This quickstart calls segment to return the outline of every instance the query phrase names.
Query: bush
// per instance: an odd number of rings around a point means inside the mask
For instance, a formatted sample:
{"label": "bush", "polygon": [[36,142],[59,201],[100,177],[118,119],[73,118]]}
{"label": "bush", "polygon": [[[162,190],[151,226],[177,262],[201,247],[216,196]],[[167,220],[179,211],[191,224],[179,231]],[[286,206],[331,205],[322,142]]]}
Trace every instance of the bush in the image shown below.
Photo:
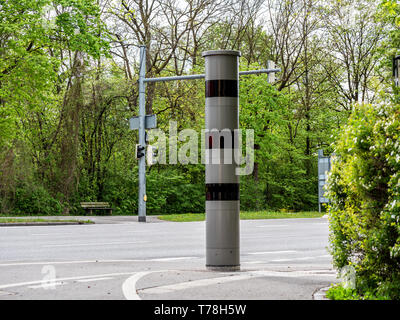
{"label": "bush", "polygon": [[362,105],[356,107],[343,130],[335,146],[336,157],[327,181],[328,195],[331,201],[329,208],[330,232],[330,247],[333,257],[335,266],[339,269],[350,265],[356,269],[356,291],[362,296],[368,292],[371,296],[383,296],[393,299],[400,299],[400,164],[400,107],[396,105]]}
{"label": "bush", "polygon": [[47,190],[43,187],[39,185],[33,186],[26,184],[21,184],[17,186],[15,193],[15,198],[12,213],[19,215],[57,215],[61,214],[63,207],[60,201],[51,196]]}
{"label": "bush", "polygon": [[364,292],[362,296],[359,295],[356,289],[350,288],[345,288],[340,284],[336,284],[329,289],[326,294],[327,298],[333,300],[387,300],[388,298],[389,297],[381,296],[377,296],[374,294],[368,291]]}
{"label": "bush", "polygon": [[116,172],[109,173],[105,179],[104,190],[100,197],[93,196],[91,198],[89,192],[84,199],[81,195],[80,201],[105,201],[110,203],[110,205],[116,210],[113,210],[113,215],[132,215],[137,214],[138,206],[138,183],[137,166],[133,169],[127,169]]}
{"label": "bush", "polygon": [[201,175],[201,182],[193,181],[191,177],[193,175],[192,170],[196,170],[189,166],[185,169],[190,171],[185,174],[179,169],[158,170],[155,167],[147,176],[147,194],[148,198],[147,207],[149,214],[162,214],[185,213],[204,213],[205,209],[205,190],[204,177]]}
{"label": "bush", "polygon": [[329,289],[326,293],[326,297],[331,300],[358,300],[362,298],[357,294],[357,293],[355,289],[349,288],[345,288],[339,284],[337,284],[329,288]]}
{"label": "bush", "polygon": [[252,210],[261,210],[265,209],[267,205],[265,197],[264,185],[261,183],[257,183],[252,176],[244,176],[240,178],[240,206],[241,210],[249,211]]}

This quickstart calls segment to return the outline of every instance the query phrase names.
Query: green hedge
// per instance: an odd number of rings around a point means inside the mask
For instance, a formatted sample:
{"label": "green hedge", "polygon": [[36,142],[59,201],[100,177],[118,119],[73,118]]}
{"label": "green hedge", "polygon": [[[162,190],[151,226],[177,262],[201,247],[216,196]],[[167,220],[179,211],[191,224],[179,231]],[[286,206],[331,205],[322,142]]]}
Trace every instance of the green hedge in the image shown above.
{"label": "green hedge", "polygon": [[348,123],[343,129],[335,146],[336,158],[327,182],[328,190],[328,196],[332,201],[329,209],[330,229],[330,248],[333,255],[335,266],[340,269],[346,266],[352,266],[356,272],[355,291],[361,296],[366,294],[393,299],[400,299],[400,138],[400,107],[396,105],[362,105],[356,107],[350,118]]}

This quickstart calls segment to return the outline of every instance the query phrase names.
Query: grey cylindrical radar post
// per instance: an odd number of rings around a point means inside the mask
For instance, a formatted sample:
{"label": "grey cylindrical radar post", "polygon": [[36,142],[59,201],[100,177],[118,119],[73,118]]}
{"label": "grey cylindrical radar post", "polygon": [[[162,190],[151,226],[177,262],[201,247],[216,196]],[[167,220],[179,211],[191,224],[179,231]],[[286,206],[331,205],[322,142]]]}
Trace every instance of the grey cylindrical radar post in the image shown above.
{"label": "grey cylindrical radar post", "polygon": [[239,186],[239,178],[235,171],[237,167],[235,163],[233,150],[234,130],[239,128],[239,51],[216,50],[203,52],[205,59],[205,119],[206,135],[205,139],[206,173],[206,267],[210,269],[223,269],[236,270],[240,269],[240,249]]}

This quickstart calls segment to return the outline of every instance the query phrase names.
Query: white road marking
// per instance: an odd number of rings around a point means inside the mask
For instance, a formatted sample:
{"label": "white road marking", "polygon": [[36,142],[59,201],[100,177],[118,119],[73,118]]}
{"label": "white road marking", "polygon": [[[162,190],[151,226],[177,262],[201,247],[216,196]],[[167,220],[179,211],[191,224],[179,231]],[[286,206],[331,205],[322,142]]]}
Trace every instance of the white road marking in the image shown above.
{"label": "white road marking", "polygon": [[87,260],[85,261],[55,261],[35,262],[26,262],[12,263],[0,264],[0,267],[18,266],[39,265],[49,265],[70,264],[76,264],[97,263],[105,263],[126,262],[139,262],[144,260]]}
{"label": "white road marking", "polygon": [[244,239],[255,239],[255,240],[263,238],[272,238],[275,240],[282,239],[287,240],[288,238],[292,239],[295,238],[299,240],[304,239],[310,239],[310,236],[308,235],[301,236],[295,235],[259,235],[261,236],[243,237],[241,238]]}
{"label": "white road marking", "polygon": [[49,233],[47,234],[31,234],[31,236],[55,236],[66,235],[70,235],[74,233]]}
{"label": "white road marking", "polygon": [[[108,274],[90,275],[73,277],[61,278],[57,278],[53,280],[55,281],[61,282],[64,281],[70,281],[82,279],[96,278],[105,277],[121,276],[134,274],[137,272],[128,272],[124,273],[114,273]],[[45,284],[49,282],[49,280],[36,280],[38,281],[33,281],[16,283],[1,285],[0,286],[0,290],[3,289],[15,287],[28,286],[34,285]]]}
{"label": "white road marking", "polygon": [[69,284],[66,282],[49,282],[47,279],[47,282],[39,285],[29,286],[27,287],[33,289],[38,289],[43,288],[41,289],[51,288],[57,286]]}
{"label": "white road marking", "polygon": [[299,251],[287,250],[285,251],[272,251],[258,252],[246,253],[249,255],[257,255],[274,254],[280,254],[291,253],[295,253]]}
{"label": "white road marking", "polygon": [[318,258],[316,257],[302,257],[298,258],[284,259],[281,259],[271,260],[271,262],[282,262],[295,261],[312,260]]}
{"label": "white road marking", "polygon": [[[15,226],[12,225],[8,226],[2,226],[1,229],[10,229],[14,230],[23,229],[25,230],[30,229],[35,229],[35,231],[41,230],[45,230],[50,228],[55,230],[64,228],[69,227],[75,227],[84,228],[82,227],[88,228],[92,228],[96,226],[101,226],[101,224],[69,224],[71,225],[65,224],[61,224],[63,225],[37,225],[31,226],[33,225]],[[69,221],[64,221],[66,222],[68,222]],[[62,222],[64,222],[63,221],[59,221]]]}
{"label": "white road marking", "polygon": [[331,256],[329,255],[321,255],[319,256],[301,257],[298,258],[282,259],[271,260],[271,262],[281,262],[298,261],[313,260],[319,258],[326,258]]}
{"label": "white road marking", "polygon": [[127,300],[141,300],[137,292],[136,285],[137,281],[144,276],[153,272],[150,271],[148,272],[139,272],[130,277],[126,280],[124,282],[122,286],[122,290],[124,295]]}
{"label": "white road marking", "polygon": [[290,225],[262,225],[260,226],[255,226],[259,228],[272,227],[287,227]]}
{"label": "white road marking", "polygon": [[331,277],[336,275],[336,273],[332,270],[301,270],[299,271],[287,271],[289,272],[281,271],[254,271],[252,272],[254,275],[268,277],[294,277],[315,276],[326,276]]}
{"label": "white road marking", "polygon": [[278,237],[274,235],[260,235],[258,236],[241,236],[242,239],[255,239],[268,238],[272,238],[276,239]]}
{"label": "white road marking", "polygon": [[147,241],[136,241],[132,242],[116,242],[98,243],[92,243],[74,244],[75,243],[67,244],[60,244],[46,245],[41,246],[45,248],[56,247],[66,247],[85,246],[96,246],[113,245],[117,245],[134,244],[138,244],[147,243]]}
{"label": "white road marking", "polygon": [[115,278],[109,277],[101,277],[103,278],[99,278],[87,279],[77,280],[77,282],[83,282],[81,283],[92,282],[107,280],[110,280]]}
{"label": "white road marking", "polygon": [[175,261],[182,260],[186,260],[195,259],[199,257],[172,257],[168,258],[160,258],[150,259],[146,261],[162,262]]}
{"label": "white road marking", "polygon": [[141,262],[159,262],[189,259],[194,259],[200,257],[169,257],[171,258],[149,259],[141,259],[111,260],[91,260],[69,261],[52,261],[30,262],[18,262],[6,263],[0,264],[0,267],[21,266],[38,265],[54,265],[71,264],[75,264],[98,263],[118,263]]}

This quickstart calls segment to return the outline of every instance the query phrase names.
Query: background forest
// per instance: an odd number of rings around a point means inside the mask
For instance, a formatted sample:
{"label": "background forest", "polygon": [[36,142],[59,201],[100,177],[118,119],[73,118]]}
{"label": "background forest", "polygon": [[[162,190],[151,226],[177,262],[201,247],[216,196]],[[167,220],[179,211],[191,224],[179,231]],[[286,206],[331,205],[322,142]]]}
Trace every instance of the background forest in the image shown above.
{"label": "background forest", "polygon": [[[240,128],[255,130],[255,167],[252,175],[241,178],[241,206],[243,210],[273,209],[300,210],[317,210],[318,203],[317,149],[329,154],[340,129],[346,123],[356,104],[379,103],[388,99],[392,91],[392,57],[398,53],[398,6],[397,1],[277,0],[0,0],[0,212],[8,214],[78,214],[80,201],[109,201],[117,214],[135,214],[137,210],[137,161],[133,152],[138,139],[137,132],[129,130],[128,119],[138,113],[138,46],[144,44],[147,48],[147,77],[204,73],[204,60],[201,56],[202,50],[233,49],[242,51],[240,66],[242,70],[265,67],[271,59],[283,71],[276,75],[276,83],[269,84],[265,75],[240,77]],[[149,214],[204,212],[204,165],[156,165],[147,169],[147,209]],[[179,130],[190,128],[200,131],[204,126],[204,82],[199,80],[165,83],[147,84],[146,114],[156,114],[159,128],[168,133],[169,120],[177,121]]]}

